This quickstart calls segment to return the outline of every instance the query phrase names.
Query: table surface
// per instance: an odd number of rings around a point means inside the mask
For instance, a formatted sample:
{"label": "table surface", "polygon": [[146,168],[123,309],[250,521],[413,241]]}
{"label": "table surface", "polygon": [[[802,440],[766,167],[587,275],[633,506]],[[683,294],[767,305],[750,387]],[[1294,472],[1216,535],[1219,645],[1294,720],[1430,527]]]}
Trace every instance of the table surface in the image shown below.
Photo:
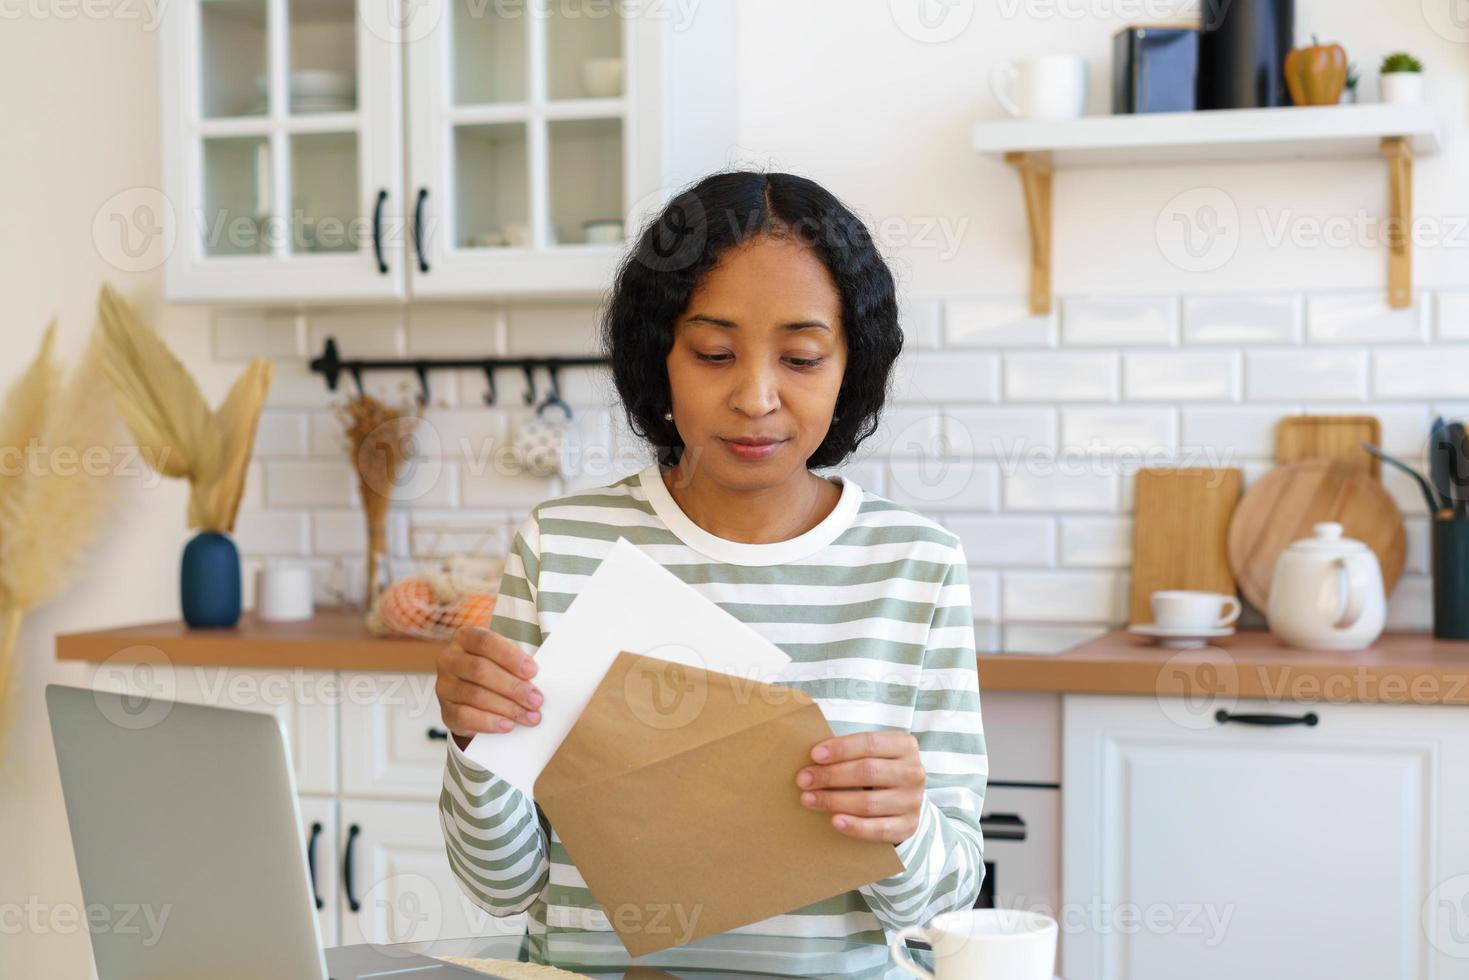
{"label": "table surface", "polygon": [[[623,978],[692,977],[707,980],[717,977],[835,977],[892,980],[912,977],[892,964],[887,946],[826,939],[719,934],[631,960],[615,935],[603,932],[585,933],[558,933],[553,936],[488,936],[405,943],[377,947],[389,951],[398,950],[430,956],[446,956],[542,963],[590,977]],[[923,966],[932,967],[927,950],[910,950]]]}

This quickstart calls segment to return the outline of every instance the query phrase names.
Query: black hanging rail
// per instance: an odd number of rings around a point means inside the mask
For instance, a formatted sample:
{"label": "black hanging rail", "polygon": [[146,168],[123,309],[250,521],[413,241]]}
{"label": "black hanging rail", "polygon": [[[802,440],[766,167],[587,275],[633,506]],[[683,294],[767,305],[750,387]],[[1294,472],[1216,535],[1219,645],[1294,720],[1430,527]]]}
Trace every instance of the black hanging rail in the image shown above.
{"label": "black hanging rail", "polygon": [[495,376],[497,370],[511,368],[523,370],[527,385],[524,400],[527,405],[536,404],[535,370],[545,370],[550,378],[550,401],[559,402],[559,370],[563,368],[608,365],[609,359],[596,356],[570,357],[552,356],[530,357],[444,358],[341,358],[334,337],[327,337],[322,354],[309,363],[310,370],[323,376],[329,390],[336,391],[339,379],[344,372],[352,377],[359,393],[363,392],[362,374],[371,371],[411,371],[417,376],[420,386],[419,403],[427,406],[430,396],[428,372],[437,370],[478,368],[484,372],[488,387],[484,398],[486,405],[494,405],[497,398]]}

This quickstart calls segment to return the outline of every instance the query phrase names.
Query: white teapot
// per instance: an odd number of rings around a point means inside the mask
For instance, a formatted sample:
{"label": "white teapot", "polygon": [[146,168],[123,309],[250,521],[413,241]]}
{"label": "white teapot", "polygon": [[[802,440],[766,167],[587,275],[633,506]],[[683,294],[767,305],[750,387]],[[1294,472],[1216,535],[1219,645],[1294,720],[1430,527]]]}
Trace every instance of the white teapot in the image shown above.
{"label": "white teapot", "polygon": [[1385,595],[1379,563],[1375,554],[1362,542],[1342,537],[1343,525],[1333,521],[1313,524],[1313,536],[1295,541],[1280,554],[1273,570],[1267,613],[1269,629],[1287,644],[1307,649],[1326,650],[1360,650],[1372,645],[1385,626]]}

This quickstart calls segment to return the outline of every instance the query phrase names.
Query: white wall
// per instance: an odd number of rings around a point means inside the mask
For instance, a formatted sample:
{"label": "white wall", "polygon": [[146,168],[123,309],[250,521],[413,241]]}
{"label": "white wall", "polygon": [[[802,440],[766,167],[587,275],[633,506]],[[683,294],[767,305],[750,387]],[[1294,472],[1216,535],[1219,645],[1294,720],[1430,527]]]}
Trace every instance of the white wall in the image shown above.
{"label": "white wall", "polygon": [[[1056,180],[1058,317],[1036,322],[1022,312],[1027,241],[1015,175],[967,149],[971,124],[996,115],[984,79],[997,59],[1047,51],[1076,51],[1094,59],[1094,110],[1105,110],[1109,36],[1124,20],[1161,18],[1146,0],[962,0],[949,9],[968,22],[950,41],[929,44],[901,31],[884,3],[741,0],[741,141],[747,161],[820,179],[871,220],[892,254],[910,319],[903,391],[884,439],[851,471],[864,485],[923,506],[964,536],[972,559],[981,644],[1044,651],[1117,622],[1126,594],[1128,480],[1102,472],[1067,480],[1006,471],[1003,457],[1020,446],[1146,448],[1172,454],[1210,452],[1255,474],[1268,464],[1270,424],[1283,413],[1346,407],[1380,414],[1390,449],[1415,453],[1431,411],[1464,412],[1469,402],[1469,308],[1455,286],[1469,286],[1469,240],[1456,223],[1469,213],[1464,144],[1465,40],[1434,32],[1435,1],[1300,0],[1298,29],[1343,41],[1363,66],[1399,46],[1423,55],[1450,127],[1446,154],[1418,163],[1418,208],[1447,238],[1416,253],[1421,300],[1411,313],[1384,314],[1385,257],[1375,245],[1271,247],[1262,228],[1379,213],[1386,199],[1384,168],[1373,161],[1071,172]],[[62,316],[64,352],[73,356],[83,341],[100,281],[110,279],[139,301],[216,398],[249,355],[281,357],[238,536],[250,558],[304,556],[327,576],[339,558],[356,565],[362,534],[321,384],[303,365],[328,332],[348,351],[482,352],[584,350],[595,312],[589,306],[465,307],[313,312],[163,308],[157,273],[125,274],[106,265],[93,238],[93,216],[113,194],[158,183],[156,37],[147,5],[115,5],[89,17],[63,0],[0,3],[0,89],[7,129],[0,173],[11,233],[0,237],[7,301],[0,385],[17,374],[52,313]],[[54,632],[175,615],[176,556],[185,538],[183,488],[128,482],[120,489],[120,514],[66,596],[31,617],[23,635],[18,689],[3,713],[9,749],[0,767],[0,912],[0,930],[38,901],[46,910],[79,901],[40,692],[47,680],[82,681],[85,672],[53,663]],[[451,451],[464,439],[478,455],[450,454],[429,490],[395,517],[399,552],[408,520],[454,515],[507,522],[560,485],[477,472],[485,444],[507,432],[514,412],[482,410],[473,377],[436,384],[444,403],[429,419]],[[1205,274],[1179,269],[1154,231],[1161,213],[1194,202],[1202,188],[1217,188],[1240,215],[1240,245],[1232,258]],[[80,935],[49,928],[0,938],[0,976],[85,976],[88,952]],[[958,494],[934,494],[904,448],[942,427],[976,447]],[[1410,570],[1392,604],[1395,624],[1427,624],[1424,525],[1411,494],[1389,475],[1389,485],[1412,516]],[[606,387],[586,377],[569,383],[589,445],[614,445]],[[506,403],[520,394],[507,377]]]}

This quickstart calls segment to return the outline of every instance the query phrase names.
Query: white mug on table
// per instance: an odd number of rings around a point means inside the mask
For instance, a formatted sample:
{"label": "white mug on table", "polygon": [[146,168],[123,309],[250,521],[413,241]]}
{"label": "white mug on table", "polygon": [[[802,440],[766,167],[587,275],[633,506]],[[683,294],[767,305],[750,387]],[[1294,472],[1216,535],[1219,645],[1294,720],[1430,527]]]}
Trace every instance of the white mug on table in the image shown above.
{"label": "white mug on table", "polygon": [[1241,614],[1241,602],[1235,596],[1209,592],[1182,590],[1163,590],[1150,593],[1150,604],[1156,626],[1169,629],[1217,629],[1231,626]]}
{"label": "white mug on table", "polygon": [[1011,116],[1038,119],[1062,119],[1079,117],[1085,114],[1087,98],[1087,63],[1083,58],[1067,55],[1043,55],[1002,63],[991,72],[990,82],[994,97]]}
{"label": "white mug on table", "polygon": [[[1052,980],[1057,948],[1058,926],[1054,919],[1040,913],[1017,909],[970,909],[939,914],[926,926],[911,926],[900,930],[890,943],[891,958],[899,968],[923,980]],[[925,941],[932,947],[935,972],[931,973],[915,964],[907,953],[906,940],[911,937]]]}

